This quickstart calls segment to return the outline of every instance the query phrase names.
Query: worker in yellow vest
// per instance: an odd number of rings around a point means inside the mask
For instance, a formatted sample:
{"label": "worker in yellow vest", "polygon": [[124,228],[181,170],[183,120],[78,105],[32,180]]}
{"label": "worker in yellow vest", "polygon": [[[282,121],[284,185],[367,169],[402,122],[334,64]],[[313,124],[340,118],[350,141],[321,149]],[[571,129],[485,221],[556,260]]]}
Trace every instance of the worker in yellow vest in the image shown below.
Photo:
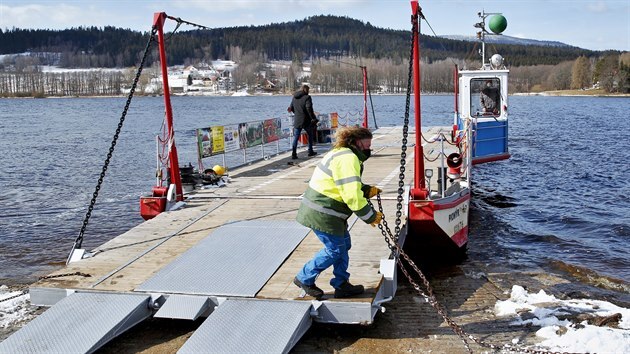
{"label": "worker in yellow vest", "polygon": [[319,299],[324,295],[323,291],[315,285],[316,276],[332,265],[334,277],[330,281],[331,286],[335,289],[334,296],[340,298],[362,294],[365,288],[361,285],[352,285],[349,281],[350,274],[348,273],[349,257],[348,252],[351,247],[351,239],[348,229],[347,219],[354,213],[363,221],[375,227],[381,222],[383,215],[368,204],[368,199],[382,192],[379,188],[363,184],[361,180],[363,164],[371,155],[372,133],[365,127],[346,127],[338,130],[335,137],[336,141],[333,149],[325,155],[315,169],[301,203],[297,217],[298,222],[312,229],[324,246],[311,260],[306,263],[294,279],[294,284],[301,288],[309,295]]}

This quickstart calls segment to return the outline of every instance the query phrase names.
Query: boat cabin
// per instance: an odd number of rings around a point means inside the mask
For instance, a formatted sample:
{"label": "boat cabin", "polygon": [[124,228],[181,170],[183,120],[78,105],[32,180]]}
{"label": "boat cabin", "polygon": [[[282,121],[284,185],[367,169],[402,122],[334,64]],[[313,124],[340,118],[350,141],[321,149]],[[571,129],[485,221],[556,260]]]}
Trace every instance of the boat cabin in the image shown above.
{"label": "boat cabin", "polygon": [[505,159],[509,158],[508,145],[508,69],[496,69],[487,64],[480,70],[463,70],[458,73],[459,86],[458,105],[460,109],[457,121],[458,129],[462,130],[466,129],[466,122],[471,122],[473,133],[473,149],[472,160],[474,164]]}

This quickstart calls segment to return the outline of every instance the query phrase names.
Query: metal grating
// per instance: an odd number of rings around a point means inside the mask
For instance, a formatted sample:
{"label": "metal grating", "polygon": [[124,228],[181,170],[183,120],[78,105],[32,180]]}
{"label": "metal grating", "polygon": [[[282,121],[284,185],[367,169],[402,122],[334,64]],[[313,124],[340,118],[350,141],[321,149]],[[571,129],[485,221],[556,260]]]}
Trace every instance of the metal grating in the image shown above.
{"label": "metal grating", "polygon": [[21,353],[91,353],[112,339],[151,315],[152,311],[148,308],[150,296],[145,295],[127,294],[75,293],[63,299],[8,338],[0,344],[0,353],[14,354]]}
{"label": "metal grating", "polygon": [[277,269],[304,238],[310,230],[294,221],[272,220],[263,221],[246,221],[222,226],[192,248],[162,269],[156,274],[138,287],[136,291],[183,294],[227,296],[252,297],[260,290]]}
{"label": "metal grating", "polygon": [[311,303],[304,301],[284,301],[241,299],[229,299],[219,306],[197,330],[178,352],[180,354],[199,353],[286,353],[292,348],[311,325],[310,312]]}
{"label": "metal grating", "polygon": [[196,319],[203,313],[210,308],[211,302],[209,298],[204,296],[180,295],[170,295],[166,301],[154,316],[154,317],[161,318],[183,319],[194,320]]}

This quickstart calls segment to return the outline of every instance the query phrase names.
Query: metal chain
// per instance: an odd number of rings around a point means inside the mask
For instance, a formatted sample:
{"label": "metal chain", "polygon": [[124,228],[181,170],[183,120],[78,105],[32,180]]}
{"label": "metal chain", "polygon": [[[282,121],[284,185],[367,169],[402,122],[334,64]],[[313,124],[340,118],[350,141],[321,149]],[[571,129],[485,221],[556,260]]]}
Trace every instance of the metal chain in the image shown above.
{"label": "metal chain", "polygon": [[[468,340],[470,339],[482,347],[497,350],[501,348],[535,354],[551,353],[558,354],[561,353],[517,348],[505,343],[503,347],[486,342],[468,333],[459,325],[448,316],[446,308],[437,301],[432,288],[429,282],[422,272],[406,253],[402,249],[398,243],[401,229],[400,227],[402,216],[402,207],[404,188],[404,178],[409,118],[410,100],[413,64],[413,49],[414,41],[418,33],[418,13],[411,15],[412,29],[408,83],[406,101],[401,152],[399,188],[398,189],[395,234],[392,234],[385,217],[380,194],[376,194],[379,212],[383,215],[381,222],[378,225],[388,247],[397,261],[403,273],[413,287],[438,313],[451,328],[455,334],[459,336],[468,352],[472,353]],[[420,278],[426,290],[426,294],[409,273],[403,263],[402,258]],[[374,208],[372,202],[368,199],[369,205]]]}
{"label": "metal chain", "polygon": [[42,276],[37,279],[41,280],[55,278],[70,276],[74,276],[91,277],[91,275],[86,273],[79,272],[77,271],[78,272],[68,273],[58,274],[54,275]]}
{"label": "metal chain", "polygon": [[205,26],[194,23],[187,21],[180,19],[182,18],[166,15],[166,18],[168,18],[177,22],[178,23],[177,27],[179,27],[182,23],[185,24],[190,25],[194,27],[197,27],[201,29],[212,29],[209,27]]}
{"label": "metal chain", "polygon": [[417,35],[417,20],[413,14],[411,17],[412,27],[411,44],[408,75],[407,89],[404,118],[402,143],[401,148],[398,188],[397,191],[397,205],[395,225],[395,233],[394,242],[397,243],[401,231],[402,217],[403,198],[405,183],[405,177],[406,165],[409,123],[410,101],[410,96],[412,83],[413,63],[413,45]]}
{"label": "metal chain", "polygon": [[[67,273],[54,275],[42,276],[37,279],[41,280],[55,278],[69,276],[75,276],[91,277],[91,275],[89,274],[84,273],[80,272],[76,272],[72,273]],[[29,293],[28,289],[24,290],[23,289],[20,293],[4,299],[0,300],[0,303],[2,303],[19,297]]]}
{"label": "metal chain", "polygon": [[130,91],[123,111],[115,133],[112,140],[109,150],[92,197],[81,228],[79,234],[75,240],[73,249],[80,248],[84,238],[84,234],[93,210],[107,170],[112,156],[128,110],[136,88],[152,43],[157,32],[157,28],[153,27],[150,37],[146,45],[144,53]]}
{"label": "metal chain", "polygon": [[[494,350],[502,349],[534,354],[570,354],[566,352],[555,352],[522,348],[508,344],[500,345],[489,343],[467,332],[453,320],[448,316],[446,308],[439,303],[427,278],[411,258],[402,249],[394,240],[398,239],[399,235],[393,235],[386,220],[383,208],[380,194],[377,194],[378,209],[383,215],[381,222],[378,226],[382,234],[389,249],[396,258],[401,270],[409,282],[413,287],[437,312],[443,319],[445,323],[449,325],[455,334],[457,334],[463,342],[466,349],[469,353],[473,353],[467,340],[471,340],[482,347]],[[421,280],[425,290],[415,281],[402,261],[403,259],[414,272]],[[369,199],[368,203],[373,206]]]}
{"label": "metal chain", "polygon": [[0,303],[2,303],[19,297],[29,293],[29,289],[21,291],[19,294],[0,300]]}
{"label": "metal chain", "polygon": [[436,157],[432,159],[430,158],[426,155],[424,155],[425,160],[429,161],[427,162],[432,162],[436,161],[439,157],[443,155],[446,156],[444,153],[440,152]]}

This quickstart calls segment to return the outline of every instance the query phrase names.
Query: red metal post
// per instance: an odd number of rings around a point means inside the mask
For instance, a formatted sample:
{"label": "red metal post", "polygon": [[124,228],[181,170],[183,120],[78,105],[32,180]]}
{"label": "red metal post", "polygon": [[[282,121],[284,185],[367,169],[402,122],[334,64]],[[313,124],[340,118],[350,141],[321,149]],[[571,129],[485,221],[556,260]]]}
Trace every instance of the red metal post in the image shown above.
{"label": "red metal post", "polygon": [[157,29],[160,60],[161,69],[163,84],[163,92],[165,104],[166,121],[168,132],[168,139],[171,183],[175,184],[176,192],[176,201],[183,201],[183,194],[178,159],[177,149],[175,143],[173,123],[173,118],[168,81],[167,61],[165,51],[163,26],[167,16],[164,12],[154,13],[154,25]]}
{"label": "red metal post", "polygon": [[411,192],[412,197],[420,199],[425,199],[428,194],[425,183],[424,170],[424,158],[421,135],[422,134],[420,97],[421,87],[420,83],[421,79],[420,70],[419,28],[419,20],[420,8],[417,0],[411,0],[412,14],[412,21],[416,22],[418,31],[414,34],[415,38],[413,45],[413,67],[414,89],[415,124],[416,130],[415,143],[414,176],[414,188]]}
{"label": "red metal post", "polygon": [[364,103],[364,115],[363,126],[364,128],[368,128],[368,118],[367,97],[367,68],[364,66],[362,66],[363,82]]}

